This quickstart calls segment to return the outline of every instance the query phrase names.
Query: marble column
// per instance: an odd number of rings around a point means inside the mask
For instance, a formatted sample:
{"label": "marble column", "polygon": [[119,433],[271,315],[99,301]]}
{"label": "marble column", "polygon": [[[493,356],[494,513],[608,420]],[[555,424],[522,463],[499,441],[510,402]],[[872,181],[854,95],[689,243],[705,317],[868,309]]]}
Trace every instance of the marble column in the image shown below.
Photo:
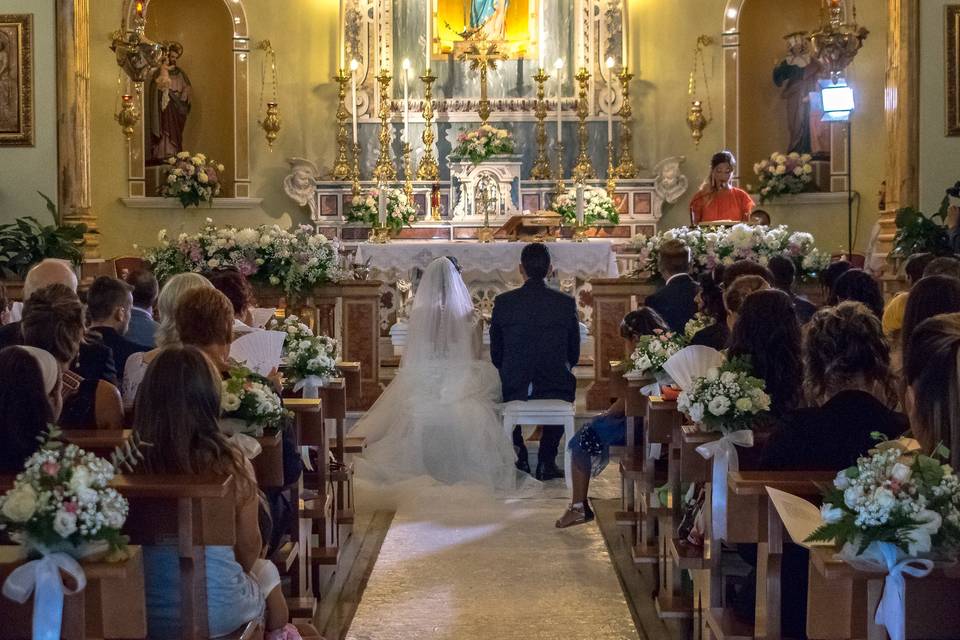
{"label": "marble column", "polygon": [[90,68],[89,27],[90,11],[89,0],[56,0],[57,37],[58,165],[58,205],[62,223],[71,224],[85,223],[89,232],[85,237],[84,258],[99,258],[99,238],[96,233],[97,219],[91,208],[90,152]]}
{"label": "marble column", "polygon": [[920,0],[888,0],[888,42],[885,102],[885,115],[887,135],[887,209],[919,205],[919,40]]}

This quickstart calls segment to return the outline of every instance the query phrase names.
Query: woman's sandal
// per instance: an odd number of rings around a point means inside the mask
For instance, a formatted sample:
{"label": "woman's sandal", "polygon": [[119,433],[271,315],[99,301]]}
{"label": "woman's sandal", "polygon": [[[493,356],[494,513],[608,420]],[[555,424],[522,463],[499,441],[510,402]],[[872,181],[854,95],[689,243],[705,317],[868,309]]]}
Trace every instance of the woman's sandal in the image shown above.
{"label": "woman's sandal", "polygon": [[595,515],[586,502],[579,507],[569,506],[561,518],[557,520],[555,524],[556,528],[566,528],[577,525],[586,523],[594,520]]}

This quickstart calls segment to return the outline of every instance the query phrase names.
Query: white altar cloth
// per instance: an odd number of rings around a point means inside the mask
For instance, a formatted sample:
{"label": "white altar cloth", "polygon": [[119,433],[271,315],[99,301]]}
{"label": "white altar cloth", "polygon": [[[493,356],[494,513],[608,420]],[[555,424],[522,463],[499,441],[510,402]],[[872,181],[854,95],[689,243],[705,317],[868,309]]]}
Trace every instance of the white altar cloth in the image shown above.
{"label": "white altar cloth", "polygon": [[[407,278],[411,270],[417,268],[423,270],[437,257],[452,256],[458,261],[466,277],[488,275],[506,279],[518,274],[521,250],[528,243],[516,242],[499,242],[484,244],[475,241],[455,242],[428,241],[424,242],[397,241],[385,244],[362,244],[357,247],[355,263],[369,263],[371,270],[389,279]],[[557,241],[546,244],[550,253],[552,264],[559,278],[576,278],[580,280],[588,280],[594,278],[617,278],[619,274],[612,242],[608,240],[595,240],[582,243]]]}

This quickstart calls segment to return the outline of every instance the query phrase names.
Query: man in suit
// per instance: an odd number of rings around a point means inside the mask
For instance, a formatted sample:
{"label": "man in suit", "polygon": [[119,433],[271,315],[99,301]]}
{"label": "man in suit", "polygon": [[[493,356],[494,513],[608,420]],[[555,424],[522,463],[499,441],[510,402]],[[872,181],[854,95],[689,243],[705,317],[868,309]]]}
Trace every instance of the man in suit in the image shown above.
{"label": "man in suit", "polygon": [[690,264],[689,251],[685,244],[678,240],[668,240],[661,245],[658,266],[665,283],[661,289],[646,298],[645,304],[659,313],[667,323],[671,330],[683,334],[687,322],[697,313],[696,297],[698,285],[689,274]]}
{"label": "man in suit", "polygon": [[160,325],[153,319],[153,309],[159,293],[159,288],[157,280],[153,273],[146,269],[138,269],[131,272],[126,276],[125,281],[133,288],[132,295],[133,305],[128,329],[125,337],[132,342],[150,348],[155,348],[155,334]]}
{"label": "man in suit", "polygon": [[[576,381],[571,369],[579,362],[580,336],[576,303],[572,297],[548,287],[545,281],[551,270],[550,257],[547,247],[541,243],[526,245],[522,252],[520,271],[525,280],[523,287],[499,295],[495,300],[490,329],[491,358],[500,375],[504,402],[538,399],[554,399],[575,402]],[[556,465],[558,446],[563,433],[562,426],[544,425],[535,477],[539,480],[562,478],[564,473]],[[513,436],[514,444],[518,449],[517,467],[528,473],[530,469],[520,427],[516,427]]]}
{"label": "man in suit", "polygon": [[793,286],[796,274],[796,267],[793,261],[786,257],[777,255],[769,259],[768,267],[774,278],[774,287],[788,294],[793,302],[798,320],[801,325],[807,324],[817,310],[816,305],[793,291]]}
{"label": "man in suit", "polygon": [[124,367],[128,357],[134,353],[147,351],[149,347],[134,343],[124,337],[130,324],[132,305],[132,287],[121,280],[107,276],[101,276],[94,281],[87,294],[87,311],[90,322],[88,335],[96,337],[111,350],[118,378],[122,380]]}

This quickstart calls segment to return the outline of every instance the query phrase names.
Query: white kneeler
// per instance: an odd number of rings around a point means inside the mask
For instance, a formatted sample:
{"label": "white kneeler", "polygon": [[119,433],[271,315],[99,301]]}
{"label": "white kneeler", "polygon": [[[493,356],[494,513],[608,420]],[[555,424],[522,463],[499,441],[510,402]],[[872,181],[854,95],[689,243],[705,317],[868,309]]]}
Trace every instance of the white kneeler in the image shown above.
{"label": "white kneeler", "polygon": [[563,443],[565,480],[568,488],[572,488],[571,455],[568,446],[575,434],[575,407],[573,403],[560,400],[529,400],[525,401],[512,401],[502,405],[503,424],[507,437],[511,437],[514,427],[518,425],[563,425],[565,438]]}

